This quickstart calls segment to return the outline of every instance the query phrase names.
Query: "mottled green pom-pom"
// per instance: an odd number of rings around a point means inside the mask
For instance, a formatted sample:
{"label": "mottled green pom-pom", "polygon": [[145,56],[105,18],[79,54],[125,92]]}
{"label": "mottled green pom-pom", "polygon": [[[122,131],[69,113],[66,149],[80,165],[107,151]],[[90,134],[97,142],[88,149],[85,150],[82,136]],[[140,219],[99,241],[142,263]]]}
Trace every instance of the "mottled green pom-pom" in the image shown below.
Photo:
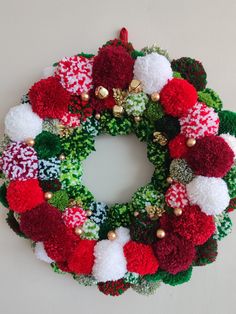
{"label": "mottled green pom-pom", "polygon": [[213,90],[209,88],[207,88],[202,91],[199,91],[198,94],[198,99],[199,101],[204,103],[209,107],[213,108],[214,110],[218,112],[219,111],[222,109],[223,105],[222,101],[217,93]]}
{"label": "mottled green pom-pom", "polygon": [[47,202],[49,203],[55,207],[62,211],[67,207],[69,202],[69,198],[67,192],[64,190],[61,190],[54,192],[52,198]]}
{"label": "mottled green pom-pom", "polygon": [[4,207],[8,208],[9,207],[6,195],[7,194],[7,190],[6,183],[4,183],[0,188],[0,201]]}
{"label": "mottled green pom-pom", "polygon": [[97,240],[99,237],[99,226],[95,223],[89,219],[87,219],[83,225],[82,228],[83,233],[81,234],[81,238],[84,239],[93,240]]}
{"label": "mottled green pom-pom", "polygon": [[220,120],[219,135],[220,134],[228,133],[234,136],[236,136],[236,113],[231,111],[223,110],[223,111],[218,112]]}
{"label": "mottled green pom-pom", "polygon": [[207,242],[200,246],[197,246],[196,249],[196,256],[195,260],[193,264],[195,266],[203,266],[207,264],[213,263],[215,261],[218,254],[218,247],[217,240],[212,237],[207,241]]}
{"label": "mottled green pom-pom", "polygon": [[85,120],[87,121],[82,122],[82,129],[84,130],[93,137],[97,136],[99,133],[100,128],[100,124],[98,120],[93,117],[90,117]]}
{"label": "mottled green pom-pom", "polygon": [[113,136],[120,135],[127,135],[131,133],[132,131],[132,123],[129,119],[125,117],[118,118],[112,117],[114,116],[110,113],[106,112],[105,113],[101,115],[100,122],[101,132],[104,133],[109,134]]}
{"label": "mottled green pom-pom", "polygon": [[192,169],[190,168],[185,160],[186,159],[173,159],[170,165],[170,177],[174,180],[186,185],[192,181],[194,175]]}
{"label": "mottled green pom-pom", "polygon": [[88,275],[75,275],[77,274],[73,275],[73,279],[79,284],[85,286],[92,286],[97,284],[97,283],[96,279],[92,276]]}
{"label": "mottled green pom-pom", "polygon": [[145,119],[141,119],[141,121],[137,123],[134,124],[134,132],[139,140],[141,141],[145,141],[152,140],[155,129],[154,125],[147,120]]}
{"label": "mottled green pom-pom", "polygon": [[108,222],[112,227],[114,229],[120,227],[120,226],[127,227],[130,225],[131,206],[127,203],[123,203],[125,204],[116,204],[110,207],[108,211]]}
{"label": "mottled green pom-pom", "polygon": [[150,101],[149,102],[146,107],[146,109],[144,113],[145,118],[147,118],[151,123],[155,123],[155,121],[163,117],[164,113],[163,112],[162,106],[158,103]]}
{"label": "mottled green pom-pom", "polygon": [[161,192],[165,192],[169,186],[169,185],[166,179],[168,176],[168,169],[166,168],[161,168],[157,167],[155,170],[151,179],[151,182],[155,188],[157,190]]}
{"label": "mottled green pom-pom", "polygon": [[146,108],[146,104],[148,103],[148,97],[145,93],[141,92],[139,93],[132,93],[127,96],[125,100],[124,106],[126,111],[128,115],[137,116],[141,116]]}
{"label": "mottled green pom-pom", "polygon": [[43,131],[38,135],[37,136],[36,135],[34,148],[36,151],[39,159],[47,159],[51,157],[55,157],[59,155],[60,155],[62,149],[60,139],[58,136],[47,131]]}
{"label": "mottled green pom-pom", "polygon": [[135,285],[131,285],[132,289],[138,293],[139,294],[147,296],[152,295],[154,294],[159,287],[160,286],[160,282],[149,282],[143,278],[140,283],[141,284]]}
{"label": "mottled green pom-pom", "polygon": [[157,53],[164,56],[170,61],[170,58],[167,50],[163,49],[159,46],[156,44],[151,45],[153,46],[148,46],[144,47],[141,51],[146,55],[155,52],[153,53]]}
{"label": "mottled green pom-pom", "polygon": [[137,59],[137,57],[141,57],[145,55],[145,53],[141,51],[135,50],[134,49],[131,53],[131,57],[134,59]]}
{"label": "mottled green pom-pom", "polygon": [[179,72],[175,71],[173,71],[173,78],[182,78],[181,74]]}
{"label": "mottled green pom-pom", "polygon": [[60,180],[63,189],[68,189],[72,187],[75,187],[80,184],[82,175],[83,175],[83,170],[81,165],[78,161],[71,156],[66,156],[65,160],[61,161],[61,167]]}
{"label": "mottled green pom-pom", "polygon": [[94,201],[94,197],[92,193],[89,191],[87,187],[80,183],[79,185],[75,186],[68,186],[66,189],[70,199],[74,199],[82,203],[84,207],[89,207],[90,203]]}
{"label": "mottled green pom-pom", "polygon": [[141,278],[139,274],[137,273],[131,272],[127,272],[124,277],[124,279],[123,277],[124,282],[132,284],[139,284],[141,282]]}
{"label": "mottled green pom-pom", "polygon": [[147,156],[149,160],[155,167],[160,168],[165,168],[163,169],[169,168],[169,163],[170,161],[168,149],[166,146],[162,146],[157,143],[152,142],[154,141],[149,141],[147,145]]}
{"label": "mottled green pom-pom", "polygon": [[224,178],[225,182],[226,180],[227,185],[230,198],[235,198],[236,196],[236,166],[233,166],[231,169]]}
{"label": "mottled green pom-pom", "polygon": [[56,135],[60,134],[59,133],[59,120],[55,119],[46,119],[44,120],[43,121],[43,131],[46,131]]}
{"label": "mottled green pom-pom", "polygon": [[162,281],[166,284],[170,284],[168,285],[174,286],[182,284],[187,282],[191,279],[192,273],[192,268],[191,266],[188,270],[180,272],[175,275],[173,275],[169,273],[165,272],[164,273],[162,276]]}
{"label": "mottled green pom-pom", "polygon": [[214,235],[213,234],[213,238],[220,241],[221,240],[225,237],[231,233],[232,229],[232,222],[230,218],[228,213],[224,212],[221,213],[221,214],[214,216],[215,223],[216,227],[216,231]]}

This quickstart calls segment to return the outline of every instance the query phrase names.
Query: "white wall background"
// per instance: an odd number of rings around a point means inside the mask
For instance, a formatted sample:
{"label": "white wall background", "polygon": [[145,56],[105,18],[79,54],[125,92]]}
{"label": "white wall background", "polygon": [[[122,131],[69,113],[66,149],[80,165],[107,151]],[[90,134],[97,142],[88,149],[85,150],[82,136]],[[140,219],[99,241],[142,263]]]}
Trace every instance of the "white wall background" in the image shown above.
{"label": "white wall background", "polygon": [[[93,52],[108,39],[113,38],[121,27],[125,26],[129,29],[130,39],[138,49],[155,42],[168,49],[172,57],[189,56],[195,57],[202,61],[207,71],[209,86],[218,91],[225,103],[225,107],[232,110],[236,109],[235,101],[236,81],[236,0],[200,0],[196,1],[188,0],[169,1],[149,0],[92,0],[88,1],[76,0],[0,0],[0,97],[1,101],[0,112],[0,124],[2,133],[4,116],[9,108],[19,102],[21,95],[25,93],[32,83],[40,78],[41,70],[66,55],[71,55],[80,51]],[[175,288],[163,285],[156,295],[148,298],[137,295],[131,290],[119,298],[105,297],[94,288],[82,287],[68,277],[54,274],[48,266],[36,260],[27,243],[14,235],[4,222],[5,214],[1,209],[0,220],[0,314],[24,314],[103,313],[188,314],[236,314],[235,300],[236,282],[236,227],[233,234],[220,244],[218,261],[210,266],[194,269],[191,283]],[[134,139],[130,139],[131,148],[135,146],[133,153],[118,138],[113,142],[103,139],[98,142],[99,147],[98,154],[88,162],[86,168],[90,168],[87,179],[90,186],[99,196],[105,199],[118,201],[132,193],[135,184],[145,183],[145,174],[150,172],[150,166],[145,159],[142,146],[138,146]],[[136,182],[129,179],[125,196],[121,191],[123,182],[121,177],[114,181],[115,170],[110,166],[111,177],[108,191],[104,188],[109,186],[91,175],[111,151],[117,151],[110,156],[117,165],[120,153],[119,146],[125,151],[122,161],[123,171],[127,172],[132,163],[134,156],[140,152],[140,157],[135,159],[136,165],[144,165]],[[135,169],[131,172],[131,176],[135,175]],[[231,216],[236,222],[236,214]]]}

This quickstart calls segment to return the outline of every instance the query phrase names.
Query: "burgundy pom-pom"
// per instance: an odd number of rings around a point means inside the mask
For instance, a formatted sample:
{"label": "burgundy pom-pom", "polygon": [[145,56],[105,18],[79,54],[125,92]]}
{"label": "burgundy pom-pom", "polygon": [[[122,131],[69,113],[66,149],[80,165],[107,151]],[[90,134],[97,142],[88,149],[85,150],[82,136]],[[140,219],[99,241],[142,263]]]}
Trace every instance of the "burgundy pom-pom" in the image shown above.
{"label": "burgundy pom-pom", "polygon": [[197,140],[196,144],[190,149],[186,155],[186,159],[189,165],[195,173],[197,175],[212,177],[224,177],[231,168],[233,164],[234,160],[234,154],[232,150],[229,146],[224,139],[218,136],[210,136]]}
{"label": "burgundy pom-pom", "polygon": [[102,282],[98,283],[98,287],[100,291],[106,295],[117,296],[118,296],[124,293],[130,286],[130,284],[123,281],[125,280],[122,279],[120,279],[116,281],[112,281]]}
{"label": "burgundy pom-pom", "polygon": [[160,101],[166,113],[175,117],[180,117],[187,113],[189,109],[193,107],[197,101],[198,96],[196,91],[194,87],[189,83],[185,80],[177,78],[174,78],[165,85],[161,91],[160,96]]}
{"label": "burgundy pom-pom", "polygon": [[180,158],[184,156],[187,152],[188,150],[188,146],[187,148],[186,142],[187,140],[185,136],[181,134],[179,134],[174,138],[171,140],[170,140],[168,145],[169,147],[169,151],[171,158],[175,159],[176,158]]}

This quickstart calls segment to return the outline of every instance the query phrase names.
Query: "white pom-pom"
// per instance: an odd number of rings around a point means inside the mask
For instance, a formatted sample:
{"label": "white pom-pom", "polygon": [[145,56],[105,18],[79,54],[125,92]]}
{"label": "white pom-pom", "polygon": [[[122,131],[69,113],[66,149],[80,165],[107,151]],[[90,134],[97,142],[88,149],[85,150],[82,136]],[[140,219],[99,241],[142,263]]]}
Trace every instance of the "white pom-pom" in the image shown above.
{"label": "white pom-pom", "polygon": [[224,211],[227,207],[229,203],[230,199],[226,182],[220,178],[207,177],[201,176],[197,176],[186,186],[187,190],[188,198],[191,204],[195,204],[199,206],[203,212],[209,215],[214,215],[219,214]]}
{"label": "white pom-pom", "polygon": [[222,137],[232,150],[234,153],[234,159],[236,159],[236,138],[233,136],[227,133],[228,134],[221,134],[220,137]]}
{"label": "white pom-pom", "polygon": [[93,275],[98,282],[104,282],[114,280],[122,279],[127,271],[126,264],[126,260],[123,251],[123,246],[117,242],[108,240],[102,240],[95,245],[94,252],[95,260],[93,268]]}
{"label": "white pom-pom", "polygon": [[42,77],[45,78],[47,78],[51,76],[54,76],[55,67],[53,66],[49,66],[43,69],[43,73]]}
{"label": "white pom-pom", "polygon": [[142,82],[143,89],[146,94],[151,94],[155,92],[160,92],[169,79],[171,79],[173,74],[170,63],[166,57],[157,53],[152,53],[142,57],[137,57],[134,66],[134,78]]}
{"label": "white pom-pom", "polygon": [[117,238],[113,241],[116,242],[123,246],[130,240],[130,234],[129,229],[122,227],[120,227],[115,230],[115,232],[117,237],[115,237]]}
{"label": "white pom-pom", "polygon": [[12,107],[8,112],[5,118],[5,134],[9,136],[12,141],[23,141],[30,138],[35,138],[38,134],[42,132],[42,119],[36,114],[32,110],[30,104],[26,103],[25,104],[21,104],[17,106]]}
{"label": "white pom-pom", "polygon": [[50,263],[54,262],[47,254],[45,250],[43,242],[37,242],[34,249],[34,253],[36,257],[40,260],[50,264]]}

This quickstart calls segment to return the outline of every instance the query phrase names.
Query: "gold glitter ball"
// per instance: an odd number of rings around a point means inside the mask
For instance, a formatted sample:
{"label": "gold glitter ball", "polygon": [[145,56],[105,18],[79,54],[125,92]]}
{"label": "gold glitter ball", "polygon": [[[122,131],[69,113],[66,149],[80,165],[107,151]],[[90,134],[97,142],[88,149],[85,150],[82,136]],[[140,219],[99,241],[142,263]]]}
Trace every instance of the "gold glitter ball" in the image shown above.
{"label": "gold glitter ball", "polygon": [[162,229],[158,229],[156,232],[156,234],[157,238],[161,239],[165,237],[165,231]]}
{"label": "gold glitter ball", "polygon": [[81,100],[87,102],[88,101],[90,97],[88,93],[84,92],[82,92],[81,95]]}
{"label": "gold glitter ball", "polygon": [[196,143],[196,139],[192,138],[189,138],[186,143],[187,146],[189,147],[193,147]]}
{"label": "gold glitter ball", "polygon": [[155,92],[151,94],[151,100],[154,102],[158,102],[160,98],[160,94],[157,92]]}
{"label": "gold glitter ball", "polygon": [[45,192],[44,196],[46,200],[50,200],[52,198],[53,194],[52,192]]}
{"label": "gold glitter ball", "polygon": [[116,233],[114,232],[116,231],[109,231],[107,235],[107,238],[112,241],[116,239],[117,237]]}
{"label": "gold glitter ball", "polygon": [[30,138],[26,140],[25,143],[29,146],[33,147],[35,143],[34,139],[32,138]]}

